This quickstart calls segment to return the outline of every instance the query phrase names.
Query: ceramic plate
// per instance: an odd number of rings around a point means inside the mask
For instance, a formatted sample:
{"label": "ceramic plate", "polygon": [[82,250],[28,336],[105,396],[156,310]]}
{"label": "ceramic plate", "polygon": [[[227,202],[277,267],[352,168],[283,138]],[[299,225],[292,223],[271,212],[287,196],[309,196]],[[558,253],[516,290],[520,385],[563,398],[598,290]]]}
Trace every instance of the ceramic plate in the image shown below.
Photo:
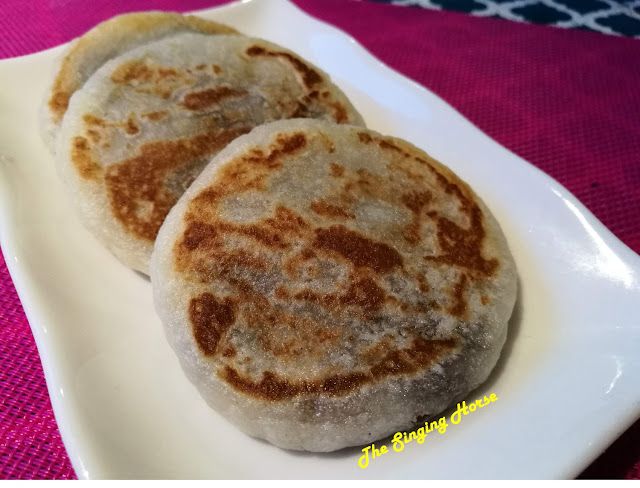
{"label": "ceramic plate", "polygon": [[254,0],[202,12],[202,16],[231,24],[240,30],[292,48],[328,72],[353,101],[372,129],[406,138],[452,168],[477,191],[501,222],[519,269],[520,292],[504,353],[491,379],[468,399],[494,392],[500,400],[449,427],[445,435],[431,434],[422,445],[414,442],[373,461],[365,471],[357,467],[358,447],[324,455],[289,452],[247,437],[208,407],[182,372],[153,309],[150,282],[122,266],[79,224],[37,130],[37,109],[58,49],[0,62],[0,234],[2,249],[37,342],[57,422],[76,472],[80,478],[430,478],[563,478],[577,475],[640,415],[640,258],[618,240],[562,186],[485,135],[439,98],[380,63],[347,35],[312,18],[284,0]]}

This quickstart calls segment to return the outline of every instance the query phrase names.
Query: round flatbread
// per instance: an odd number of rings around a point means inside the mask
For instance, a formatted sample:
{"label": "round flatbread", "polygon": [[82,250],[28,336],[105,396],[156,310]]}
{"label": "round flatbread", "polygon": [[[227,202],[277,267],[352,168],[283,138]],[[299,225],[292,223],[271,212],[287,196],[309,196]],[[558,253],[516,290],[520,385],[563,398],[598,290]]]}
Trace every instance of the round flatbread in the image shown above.
{"label": "round flatbread", "polygon": [[266,124],[235,140],[209,164],[171,211],[160,230],[152,258],[151,277],[156,309],[165,326],[166,334],[185,371],[207,402],[246,432],[285,448],[325,452],[370,442],[412,426],[419,417],[437,414],[485,381],[500,356],[516,296],[517,278],[514,262],[498,223],[477,195],[450,170],[407,142],[361,128],[300,119]]}
{"label": "round flatbread", "polygon": [[73,41],[58,61],[51,84],[41,111],[41,128],[42,136],[49,149],[53,152],[55,148],[55,140],[71,97],[105,62],[123,53],[141,45],[182,32],[198,32],[206,34],[239,34],[236,30],[228,26],[193,16],[169,12],[150,11],[124,14],[112,18],[99,24],[80,37]]}
{"label": "round flatbread", "polygon": [[260,124],[284,118],[300,117],[321,118],[341,123],[362,124],[362,119],[345,96],[330,80],[328,75],[287,49],[265,41],[237,35],[208,35],[184,33],[140,47],[110,61],[97,71],[72,98],[61,129],[56,154],[59,169],[86,225],[122,262],[134,269],[147,273],[148,263],[157,231],[169,210],[209,160],[229,142]]}

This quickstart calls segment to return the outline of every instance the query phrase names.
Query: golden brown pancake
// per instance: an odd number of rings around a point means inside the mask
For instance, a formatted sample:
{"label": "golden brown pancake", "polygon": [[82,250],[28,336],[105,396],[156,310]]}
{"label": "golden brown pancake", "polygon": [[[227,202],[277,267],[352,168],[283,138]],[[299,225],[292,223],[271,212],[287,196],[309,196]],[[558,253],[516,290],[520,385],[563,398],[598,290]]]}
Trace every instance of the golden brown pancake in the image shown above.
{"label": "golden brown pancake", "polygon": [[211,162],[173,208],[161,228],[152,257],[151,274],[156,309],[164,323],[167,336],[184,369],[209,404],[249,434],[286,448],[325,451],[367,443],[411,426],[419,417],[435,415],[482,383],[498,361],[516,296],[516,269],[501,229],[479,197],[450,170],[407,142],[358,127],[298,119],[266,124],[235,140]]}
{"label": "golden brown pancake", "polygon": [[235,35],[210,35],[183,33],[136,48],[110,61],[97,71],[72,98],[61,129],[56,156],[58,166],[85,224],[124,264],[146,273],[156,234],[167,213],[208,161],[236,137],[263,123],[285,118],[298,117],[319,118],[341,123],[362,124],[362,119],[345,96],[330,80],[328,75],[287,49],[258,39]]}
{"label": "golden brown pancake", "polygon": [[49,148],[53,151],[56,137],[71,96],[107,61],[127,51],[146,43],[183,32],[196,32],[213,35],[218,34],[238,34],[236,30],[228,26],[190,15],[184,16],[178,13],[150,11],[123,14],[104,21],[71,43],[59,62],[42,110],[42,129],[43,137]]}

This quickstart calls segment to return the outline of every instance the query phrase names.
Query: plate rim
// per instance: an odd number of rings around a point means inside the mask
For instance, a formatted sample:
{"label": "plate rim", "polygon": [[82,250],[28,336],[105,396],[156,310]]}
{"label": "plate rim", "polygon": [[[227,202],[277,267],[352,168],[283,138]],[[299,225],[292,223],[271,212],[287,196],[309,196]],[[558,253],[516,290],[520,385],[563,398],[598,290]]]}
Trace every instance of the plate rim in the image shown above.
{"label": "plate rim", "polygon": [[[11,258],[19,247],[14,241],[11,222],[15,219],[10,199],[11,191],[9,187],[11,178],[3,166],[11,163],[0,158],[0,186],[3,190],[0,195],[0,245],[5,255],[5,261],[37,346],[44,373],[49,395],[60,434],[76,474],[80,478],[88,478],[90,472],[84,464],[77,439],[73,440],[69,419],[75,416],[67,413],[69,409],[53,391],[61,381],[54,365],[55,347],[49,343],[44,328],[46,314],[39,310],[34,291],[38,287],[29,271]],[[395,82],[407,84],[411,89],[436,100],[457,116],[460,122],[467,124],[525,165],[527,170],[537,174],[560,197],[574,205],[598,235],[625,263],[630,265],[637,275],[640,271],[640,257],[626,244],[617,237],[585,206],[567,189],[555,179],[493,139],[443,99],[428,89],[382,62],[349,34],[330,24],[311,15],[290,0],[261,0],[261,4],[286,5],[293,8],[297,13],[329,30],[335,35],[345,38],[357,48],[358,54],[384,71],[383,75],[391,75]],[[616,429],[612,429],[608,436],[601,435],[601,440],[589,450],[593,456],[586,454],[583,462],[577,462],[571,467],[567,466],[566,473],[577,474],[588,465],[640,416],[640,403],[630,410],[626,419],[615,423]],[[52,56],[66,47],[67,43],[35,53],[0,60],[0,69],[12,63],[28,63],[39,57]],[[259,0],[241,0],[192,12],[197,15],[205,15],[213,11],[221,14],[228,10],[245,8],[256,4]]]}

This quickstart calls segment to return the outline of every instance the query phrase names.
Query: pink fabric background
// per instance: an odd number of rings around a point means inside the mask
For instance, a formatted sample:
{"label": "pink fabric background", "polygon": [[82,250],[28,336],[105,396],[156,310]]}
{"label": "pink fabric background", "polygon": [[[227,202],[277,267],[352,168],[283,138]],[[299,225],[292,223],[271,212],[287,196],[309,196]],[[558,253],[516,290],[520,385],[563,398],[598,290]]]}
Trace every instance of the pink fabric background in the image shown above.
{"label": "pink fabric background", "polygon": [[[557,179],[578,197],[615,234],[636,252],[640,251],[640,67],[640,41],[575,30],[564,30],[463,15],[349,0],[295,0],[304,10],[347,31],[383,61],[440,95],[492,137]],[[74,478],[74,474],[61,441],[51,409],[35,344],[5,265],[0,258],[0,475],[4,478]],[[56,0],[42,1],[4,0],[0,4],[0,58],[28,54],[69,40],[107,17],[128,10],[159,9],[184,11],[205,8],[224,2],[213,0],[142,0],[125,6],[115,0]],[[588,468],[583,477],[640,478],[640,422],[636,422],[613,446]]]}

